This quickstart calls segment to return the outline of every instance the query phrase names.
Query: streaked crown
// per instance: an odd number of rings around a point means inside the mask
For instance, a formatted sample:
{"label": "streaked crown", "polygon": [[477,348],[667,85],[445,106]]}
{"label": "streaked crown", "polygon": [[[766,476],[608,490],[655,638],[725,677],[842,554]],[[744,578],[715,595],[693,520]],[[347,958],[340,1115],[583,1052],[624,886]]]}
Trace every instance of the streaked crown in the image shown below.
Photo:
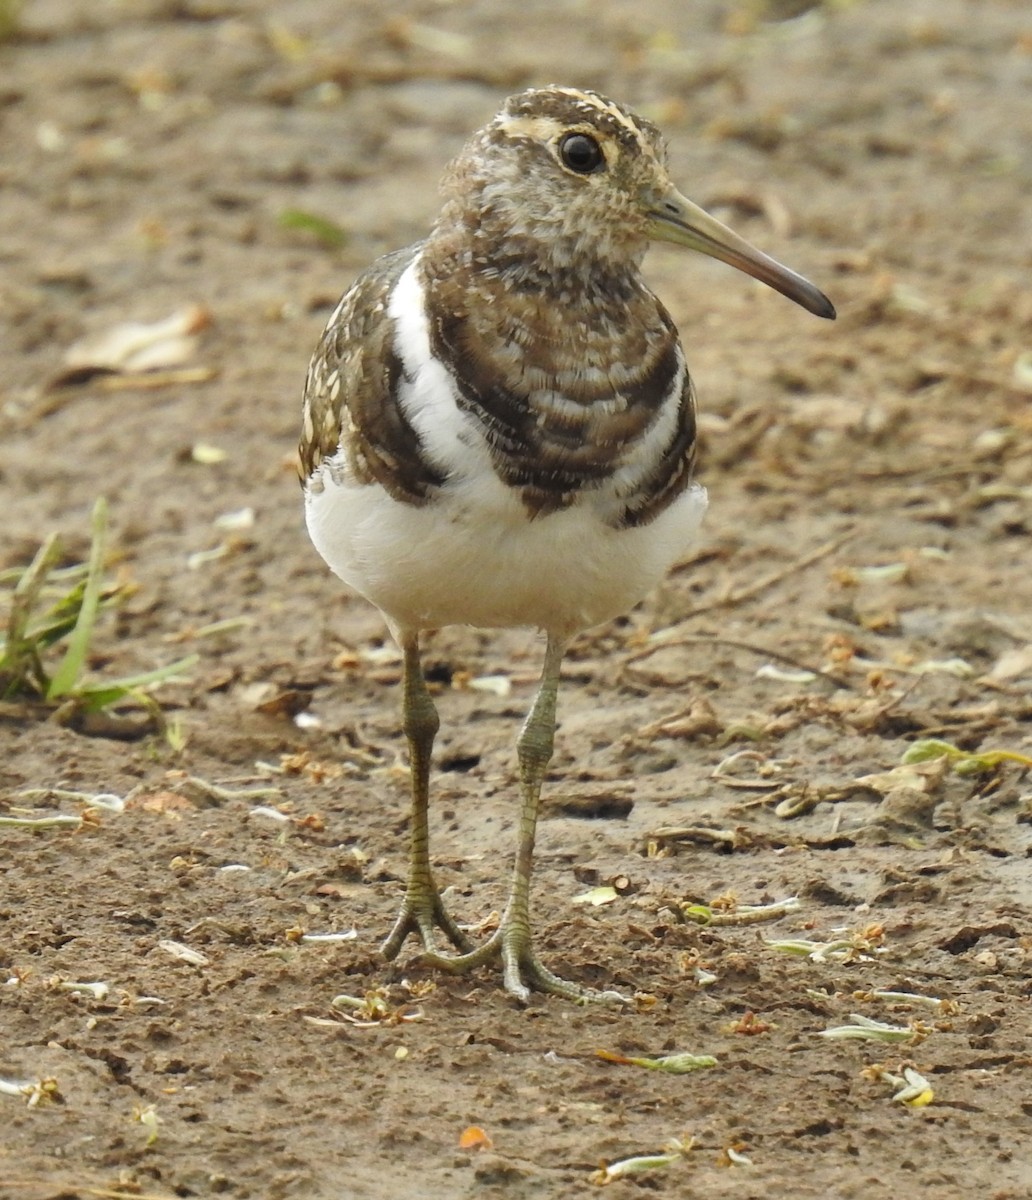
{"label": "streaked crown", "polygon": [[529,90],[509,98],[494,119],[472,136],[446,175],[443,186],[446,204],[438,227],[457,223],[469,230],[475,227],[499,241],[508,237],[538,243],[540,252],[558,266],[582,259],[638,260],[645,253],[650,225],[640,197],[672,186],[665,167],[665,143],[655,125],[598,93],[557,86]]}

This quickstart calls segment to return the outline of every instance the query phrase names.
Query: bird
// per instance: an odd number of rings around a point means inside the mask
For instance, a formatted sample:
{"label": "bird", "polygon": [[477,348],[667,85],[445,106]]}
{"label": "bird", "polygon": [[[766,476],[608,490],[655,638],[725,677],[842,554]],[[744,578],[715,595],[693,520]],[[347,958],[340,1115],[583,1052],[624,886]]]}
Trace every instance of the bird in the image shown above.
{"label": "bird", "polygon": [[[377,259],[342,296],[312,357],[305,384],[299,462],[308,535],[332,573],[380,610],[402,655],[401,724],[409,748],[411,785],[408,876],[400,913],[380,950],[393,961],[410,936],[422,943],[418,961],[455,976],[499,964],[505,991],[525,1005],[534,991],[577,1001],[624,1001],[622,994],[563,979],[542,962],[535,947],[530,902],[534,848],[543,779],[553,752],[560,667],[574,636],[629,611],[691,546],[706,507],[706,491],[693,479],[696,453],[695,396],[677,329],[640,271],[650,241],[670,242],[718,259],[756,278],[819,317],[835,318],[835,307],[813,284],[756,249],[678,191],[668,172],[665,140],[654,123],[595,91],[551,84],[515,94],[469,139],[443,175],[440,213],[425,239]],[[440,720],[421,668],[420,639],[424,632],[451,625],[539,629],[546,642],[540,683],[517,740],[520,807],[509,897],[496,930],[477,947],[445,907],[431,868],[428,821],[431,753]]]}

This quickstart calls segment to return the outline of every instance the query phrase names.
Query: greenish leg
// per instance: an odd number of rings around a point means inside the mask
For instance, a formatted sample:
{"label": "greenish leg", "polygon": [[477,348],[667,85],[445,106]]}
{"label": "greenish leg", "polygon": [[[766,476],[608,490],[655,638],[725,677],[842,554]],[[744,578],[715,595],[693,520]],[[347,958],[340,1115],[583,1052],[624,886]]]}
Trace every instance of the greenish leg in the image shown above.
{"label": "greenish leg", "polygon": [[561,664],[566,646],[565,640],[549,634],[540,687],[519,737],[518,749],[521,783],[521,805],[517,848],[510,895],[498,929],[487,942],[471,953],[449,958],[431,953],[420,956],[422,962],[452,974],[464,974],[496,958],[501,958],[505,989],[523,1004],[528,1002],[531,989],[581,1002],[596,1000],[626,1002],[624,997],[614,992],[600,992],[563,980],[540,963],[533,946],[530,912],[530,889],[535,841],[542,783],[553,752],[557,694]]}
{"label": "greenish leg", "polygon": [[439,727],[439,718],[422,674],[417,633],[405,635],[400,639],[404,657],[403,694],[403,727],[409,744],[412,793],[409,875],[402,909],[392,930],[380,949],[387,960],[394,960],[408,934],[417,934],[428,952],[436,951],[434,929],[438,927],[458,950],[470,952],[472,943],[445,910],[434,881],[429,859],[429,835],[428,820],[430,767],[433,742]]}

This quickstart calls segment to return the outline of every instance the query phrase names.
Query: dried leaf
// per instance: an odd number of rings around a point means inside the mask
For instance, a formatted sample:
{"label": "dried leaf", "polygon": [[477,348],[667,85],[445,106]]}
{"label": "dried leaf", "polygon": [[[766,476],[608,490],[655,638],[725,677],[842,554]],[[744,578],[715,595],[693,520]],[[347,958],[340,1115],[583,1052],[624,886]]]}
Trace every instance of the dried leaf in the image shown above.
{"label": "dried leaf", "polygon": [[890,564],[862,567],[841,567],[834,572],[836,581],[844,586],[861,584],[894,583],[903,581],[908,574],[909,566],[906,562],[895,562]]}
{"label": "dried leaf", "polygon": [[472,690],[490,694],[502,698],[509,696],[512,689],[512,682],[509,676],[500,674],[477,677],[470,679],[467,686]]}
{"label": "dried leaf", "polygon": [[818,677],[814,672],[804,669],[792,669],[775,665],[770,662],[761,666],[756,672],[756,678],[770,679],[774,681],[801,684],[813,682]]}
{"label": "dried leaf", "polygon": [[921,753],[922,742],[915,742],[905,754],[903,764],[886,772],[878,772],[860,777],[856,780],[857,784],[876,792],[884,797],[903,790],[911,790],[932,794],[938,790],[947,772],[947,760],[942,753]]}
{"label": "dried leaf", "polygon": [[461,1132],[458,1142],[459,1148],[466,1150],[475,1149],[479,1150],[484,1149],[488,1150],[493,1148],[493,1141],[483,1128],[472,1124]]}
{"label": "dried leaf", "polygon": [[639,730],[639,735],[648,739],[656,736],[691,739],[717,737],[725,731],[724,723],[719,719],[712,705],[704,698],[698,698],[685,709],[646,726]]}
{"label": "dried leaf", "polygon": [[199,305],[191,305],[162,320],[150,323],[127,322],[105,332],[85,338],[70,347],[65,356],[66,369],[50,382],[55,387],[84,382],[98,374],[113,373],[135,374],[181,366],[193,359],[197,351],[197,334],[211,323],[211,311]]}
{"label": "dried leaf", "polygon": [[601,906],[615,901],[618,896],[616,889],[611,886],[601,886],[590,889],[570,900],[572,904],[580,905]]}
{"label": "dried leaf", "polygon": [[192,965],[201,966],[209,965],[210,961],[207,956],[175,940],[166,939],[158,942],[158,947],[178,960]]}
{"label": "dried leaf", "polygon": [[988,678],[997,682],[1010,682],[1019,678],[1032,676],[1032,644],[1025,645],[1005,651],[997,660],[988,674]]}
{"label": "dried leaf", "polygon": [[183,810],[190,810],[196,807],[188,798],[178,793],[170,791],[160,791],[151,793],[142,793],[133,797],[128,803],[128,807],[145,812],[160,814],[173,814],[177,815]]}
{"label": "dried leaf", "polygon": [[190,460],[200,465],[216,465],[224,461],[228,456],[225,450],[212,444],[204,442],[197,442],[190,449]]}
{"label": "dried leaf", "polygon": [[1018,355],[1013,366],[1012,378],[1015,386],[1024,391],[1032,392],[1032,351],[1026,351]]}

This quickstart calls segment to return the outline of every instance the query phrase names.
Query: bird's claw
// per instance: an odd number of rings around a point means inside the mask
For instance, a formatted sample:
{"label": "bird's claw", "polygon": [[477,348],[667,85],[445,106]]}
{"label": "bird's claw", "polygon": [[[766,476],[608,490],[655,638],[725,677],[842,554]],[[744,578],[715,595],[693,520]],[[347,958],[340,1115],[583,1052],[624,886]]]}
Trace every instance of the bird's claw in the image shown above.
{"label": "bird's claw", "polygon": [[543,965],[537,956],[529,932],[503,921],[502,925],[485,943],[471,952],[456,956],[446,956],[429,949],[418,956],[418,963],[455,975],[463,975],[496,959],[502,962],[504,988],[522,1005],[528,1005],[532,991],[553,995],[582,1004],[603,1002],[627,1005],[632,1001],[616,991],[599,991],[563,979]]}
{"label": "bird's claw", "polygon": [[471,941],[447,912],[434,886],[422,889],[409,889],[400,912],[390,933],[381,946],[381,953],[387,961],[393,961],[398,955],[407,937],[411,934],[419,938],[426,953],[449,960],[446,956],[439,955],[435,934],[435,929],[440,929],[451,943],[464,955],[475,952]]}

